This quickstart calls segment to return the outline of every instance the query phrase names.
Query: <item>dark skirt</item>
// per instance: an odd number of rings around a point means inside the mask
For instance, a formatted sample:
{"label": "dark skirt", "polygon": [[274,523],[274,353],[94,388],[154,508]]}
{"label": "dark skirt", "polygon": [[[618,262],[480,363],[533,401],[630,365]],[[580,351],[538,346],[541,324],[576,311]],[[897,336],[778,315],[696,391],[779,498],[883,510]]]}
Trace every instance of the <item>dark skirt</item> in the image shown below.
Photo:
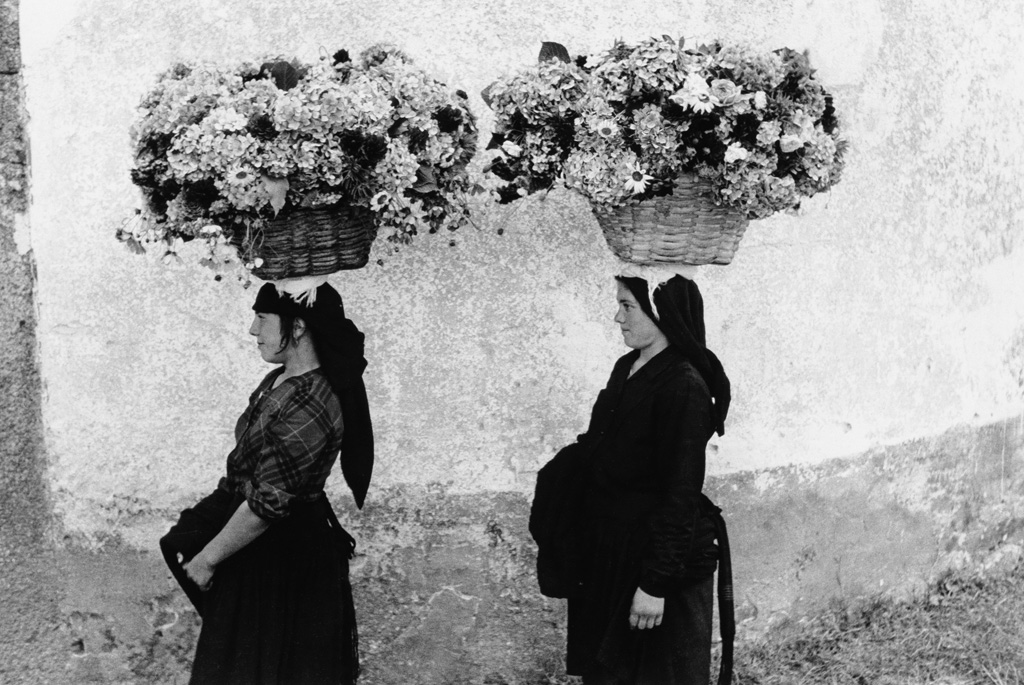
{"label": "dark skirt", "polygon": [[182,513],[179,521],[161,541],[161,548],[172,571],[201,614],[202,624],[192,669],[190,685],[289,685],[293,683],[351,685],[358,676],[358,645],[354,610],[347,563],[355,544],[340,526],[324,496],[312,504],[295,507],[287,517],[273,523],[261,536],[217,566],[210,590],[201,593],[182,571],[176,555],[190,560],[223,526],[244,499],[219,490]]}
{"label": "dark skirt", "polygon": [[710,679],[713,597],[713,578],[671,590],[666,596],[662,625],[651,629],[635,630],[629,627],[629,613],[640,575],[640,540],[628,530],[603,527],[587,536],[587,558],[581,596],[569,600],[567,666],[568,674],[584,676],[584,683],[627,683],[631,685],[707,685]]}

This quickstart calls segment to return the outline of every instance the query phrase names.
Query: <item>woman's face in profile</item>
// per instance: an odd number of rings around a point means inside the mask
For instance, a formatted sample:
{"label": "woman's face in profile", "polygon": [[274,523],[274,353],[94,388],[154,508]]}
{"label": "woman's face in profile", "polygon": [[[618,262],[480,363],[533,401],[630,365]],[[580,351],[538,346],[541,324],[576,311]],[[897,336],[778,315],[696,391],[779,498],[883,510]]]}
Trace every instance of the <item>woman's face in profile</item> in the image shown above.
{"label": "woman's face in profile", "polygon": [[282,343],[281,319],[279,315],[268,313],[256,312],[248,334],[255,336],[257,340],[257,346],[264,361],[279,364],[285,362],[285,347]]}
{"label": "woman's face in profile", "polygon": [[618,307],[614,320],[620,327],[626,345],[631,348],[641,350],[648,347],[656,341],[663,335],[652,319],[645,314],[636,299],[628,288],[622,282],[617,282],[617,293]]}

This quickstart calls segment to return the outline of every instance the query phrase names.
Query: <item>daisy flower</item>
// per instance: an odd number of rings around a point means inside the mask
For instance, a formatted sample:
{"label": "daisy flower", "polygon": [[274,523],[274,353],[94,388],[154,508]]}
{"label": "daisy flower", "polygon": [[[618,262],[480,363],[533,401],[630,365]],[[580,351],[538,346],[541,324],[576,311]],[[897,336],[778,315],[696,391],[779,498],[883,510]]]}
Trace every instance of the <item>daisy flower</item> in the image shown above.
{"label": "daisy flower", "polygon": [[244,165],[237,165],[228,170],[224,180],[233,185],[244,185],[252,182],[255,178],[255,174],[251,169]]}
{"label": "daisy flower", "polygon": [[629,178],[624,183],[627,190],[634,194],[640,194],[646,191],[647,183],[654,179],[653,177],[645,173],[638,163],[634,166]]}
{"label": "daisy flower", "polygon": [[369,203],[370,208],[375,211],[381,211],[387,204],[389,195],[388,195],[387,191],[381,191],[372,197]]}
{"label": "daisy flower", "polygon": [[619,128],[615,121],[609,119],[605,119],[598,122],[596,128],[597,134],[606,139],[611,137],[618,133]]}

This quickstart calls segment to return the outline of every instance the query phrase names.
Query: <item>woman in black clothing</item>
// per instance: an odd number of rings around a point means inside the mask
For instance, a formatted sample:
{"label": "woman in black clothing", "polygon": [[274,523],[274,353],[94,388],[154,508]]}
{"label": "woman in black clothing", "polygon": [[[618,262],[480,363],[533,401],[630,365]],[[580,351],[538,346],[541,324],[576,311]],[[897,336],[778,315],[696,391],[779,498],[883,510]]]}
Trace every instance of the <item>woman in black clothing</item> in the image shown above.
{"label": "woman in black clothing", "polygon": [[225,475],[214,492],[181,514],[178,522],[159,542],[168,565],[203,619],[190,680],[191,685],[325,685],[354,684],[359,672],[356,625],[347,565],[356,543],[339,524],[324,493],[324,484],[340,453],[343,472],[360,508],[368,488],[373,460],[372,430],[363,381],[363,335],[345,316],[340,295],[326,282],[296,298],[268,283],[258,292],[251,331],[263,360],[278,365],[256,388],[235,427],[236,445],[228,455]]}
{"label": "woman in black clothing", "polygon": [[631,351],[617,361],[606,388],[598,395],[587,433],[579,437],[583,478],[575,527],[579,544],[579,588],[569,599],[567,671],[583,676],[585,684],[705,685],[709,682],[712,621],[712,577],[716,548],[712,540],[699,534],[706,445],[713,432],[722,433],[730,397],[728,380],[716,356],[705,348],[702,296],[694,282],[677,275],[649,293],[647,281],[637,278],[618,278],[618,310],[615,318]]}

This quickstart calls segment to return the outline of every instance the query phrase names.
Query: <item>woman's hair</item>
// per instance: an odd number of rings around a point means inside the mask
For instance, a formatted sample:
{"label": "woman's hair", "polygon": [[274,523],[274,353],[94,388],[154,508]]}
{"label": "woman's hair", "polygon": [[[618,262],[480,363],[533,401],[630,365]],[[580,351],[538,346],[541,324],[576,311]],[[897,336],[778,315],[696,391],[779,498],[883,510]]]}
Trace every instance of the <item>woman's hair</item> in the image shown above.
{"label": "woman's hair", "polygon": [[697,283],[678,275],[655,287],[652,302],[647,281],[641,278],[620,276],[616,277],[619,282],[626,286],[636,299],[641,309],[665,335],[671,346],[683,355],[698,371],[707,385],[713,401],[716,432],[720,435],[724,434],[724,423],[731,400],[731,384],[717,356],[706,347],[706,339],[702,297]]}
{"label": "woman's hair", "polygon": [[[294,324],[296,316],[288,314],[277,314],[280,320],[280,329],[281,343],[278,352],[282,351],[290,344],[295,343],[294,330]],[[313,338],[315,350],[315,335]]]}

